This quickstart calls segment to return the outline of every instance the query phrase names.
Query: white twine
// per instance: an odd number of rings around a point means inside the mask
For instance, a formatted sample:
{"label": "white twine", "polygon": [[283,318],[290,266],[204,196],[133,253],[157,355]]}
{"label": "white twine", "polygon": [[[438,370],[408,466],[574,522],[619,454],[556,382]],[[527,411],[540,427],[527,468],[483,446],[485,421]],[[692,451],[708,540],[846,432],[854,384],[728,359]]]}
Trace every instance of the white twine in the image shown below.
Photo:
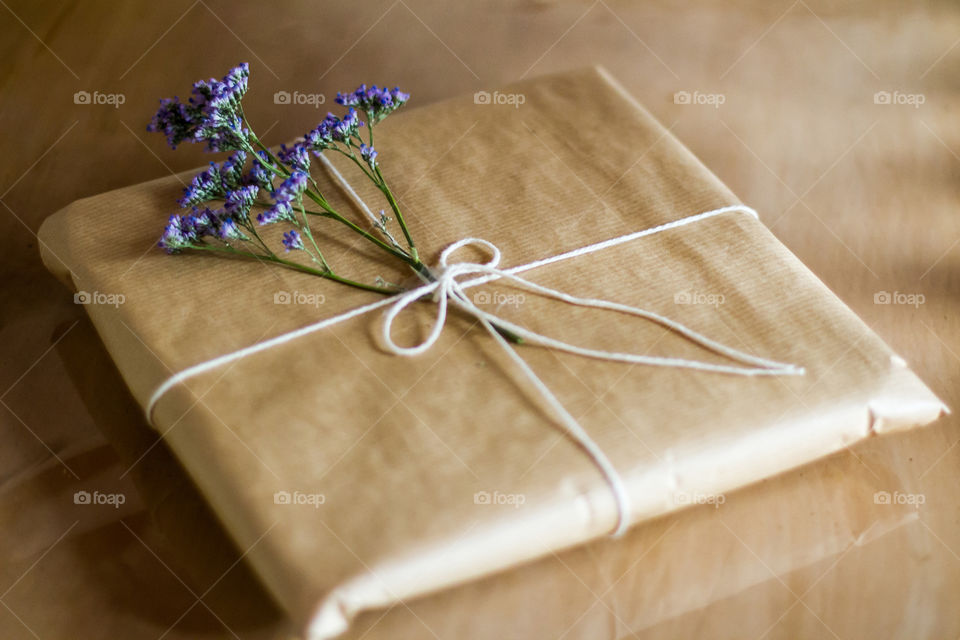
{"label": "white twine", "polygon": [[379,220],[368,206],[356,192],[331,161],[327,158],[325,154],[321,153],[315,156],[324,164],[326,170],[331,173],[335,180],[347,194],[350,199],[376,224]]}
{"label": "white twine", "polygon": [[[596,359],[645,365],[684,368],[710,372],[749,376],[804,375],[804,368],[754,356],[715,341],[675,321],[650,311],[605,300],[578,297],[537,284],[516,274],[542,266],[593,253],[637,239],[732,212],[742,212],[758,217],[754,210],[741,204],[701,213],[508,269],[498,269],[501,252],[492,242],[477,238],[464,238],[447,247],[441,254],[436,280],[402,293],[194,365],[167,378],[151,395],[146,408],[147,419],[152,423],[153,412],[160,399],[173,387],[202,373],[384,307],[389,307],[383,319],[382,336],[385,348],[395,355],[416,356],[430,349],[438,340],[446,321],[448,304],[477,319],[533,386],[572,439],[586,452],[609,484],[617,504],[618,518],[611,535],[619,536],[629,527],[630,498],[622,478],[606,454],[497,329],[508,330],[531,344]],[[692,342],[742,364],[726,365],[693,360],[594,349],[578,346],[537,333],[477,307],[466,294],[466,289],[495,280],[504,280],[522,289],[576,306],[616,311],[648,320],[668,328]],[[437,304],[436,319],[427,337],[416,346],[402,347],[392,339],[392,325],[397,316],[412,303],[430,295]],[[485,263],[450,263],[449,257],[460,248],[473,245],[491,252],[491,258]],[[347,194],[372,218],[372,213],[341,174],[327,160],[326,165]],[[475,276],[463,282],[457,278]]]}

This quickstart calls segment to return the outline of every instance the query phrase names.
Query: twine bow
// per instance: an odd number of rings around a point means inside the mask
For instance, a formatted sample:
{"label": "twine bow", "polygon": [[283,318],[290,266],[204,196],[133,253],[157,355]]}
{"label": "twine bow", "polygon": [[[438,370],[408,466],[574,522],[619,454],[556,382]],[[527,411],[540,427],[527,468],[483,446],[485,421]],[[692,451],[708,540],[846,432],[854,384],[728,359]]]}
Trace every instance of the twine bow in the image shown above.
{"label": "twine bow", "polygon": [[[630,499],[622,478],[603,450],[561,403],[554,394],[497,329],[507,329],[528,343],[583,356],[610,361],[685,368],[747,376],[803,374],[803,370],[795,366],[757,357],[716,342],[664,316],[639,308],[603,300],[577,297],[536,283],[499,268],[501,253],[497,245],[479,238],[465,238],[452,244],[441,253],[436,280],[397,296],[383,317],[382,336],[385,348],[395,355],[416,356],[429,350],[439,338],[445,325],[449,306],[454,306],[478,321],[524,374],[574,441],[585,450],[606,479],[617,501],[618,521],[611,535],[619,536],[627,529],[630,515]],[[502,280],[538,295],[578,306],[616,311],[648,320],[669,328],[696,344],[748,366],[724,365],[692,360],[601,350],[578,346],[537,333],[480,308],[466,293],[467,289],[494,280]],[[430,295],[436,304],[436,318],[428,335],[417,345],[406,347],[398,345],[392,338],[393,322],[411,304]],[[486,263],[450,262],[451,254],[467,246],[483,247],[492,255]],[[461,283],[463,276],[477,276]]]}

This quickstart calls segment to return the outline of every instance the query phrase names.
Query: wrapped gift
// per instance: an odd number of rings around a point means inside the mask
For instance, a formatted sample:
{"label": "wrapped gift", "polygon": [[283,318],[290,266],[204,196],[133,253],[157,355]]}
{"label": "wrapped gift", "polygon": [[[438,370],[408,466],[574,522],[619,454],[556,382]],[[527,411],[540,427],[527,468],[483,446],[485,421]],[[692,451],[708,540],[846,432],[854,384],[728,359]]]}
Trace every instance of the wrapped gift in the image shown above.
{"label": "wrapped gift", "polygon": [[[441,251],[466,238],[482,238],[443,258],[450,267],[484,264],[499,251],[498,275],[430,292],[466,296],[505,326],[521,326],[545,339],[513,346],[471,313],[437,314],[445,298],[436,294],[412,305],[261,263],[201,255],[168,256],[151,247],[187,176],[166,178],[76,202],[46,221],[40,233],[44,261],[75,289],[130,389],[275,597],[315,640],[343,633],[357,615],[454,587],[594,540],[690,504],[723,502],[727,492],[826,455],[868,436],[929,423],[945,409],[936,397],[701,164],[600,69],[531,80],[501,90],[513,100],[460,99],[416,109],[379,124],[377,148],[427,263],[441,263]],[[324,227],[330,259],[360,282],[403,281],[407,275],[358,248],[352,236]],[[413,358],[382,338],[382,312],[394,320],[388,337],[405,346],[431,337]],[[332,178],[320,186],[340,211],[354,204]],[[376,201],[374,186],[354,181],[359,199]],[[347,177],[351,168],[333,158],[334,168]]]}

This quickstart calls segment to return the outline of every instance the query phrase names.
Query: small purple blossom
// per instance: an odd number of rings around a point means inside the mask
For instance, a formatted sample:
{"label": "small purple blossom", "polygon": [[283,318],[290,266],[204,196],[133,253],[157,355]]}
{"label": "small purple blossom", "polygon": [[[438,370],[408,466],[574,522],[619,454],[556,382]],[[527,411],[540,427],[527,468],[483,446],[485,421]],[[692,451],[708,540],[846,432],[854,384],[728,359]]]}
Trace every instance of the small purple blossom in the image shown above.
{"label": "small purple blossom", "polygon": [[259,185],[246,185],[227,192],[225,199],[225,212],[233,218],[237,218],[246,219],[259,193],[260,189]]}
{"label": "small purple blossom", "polygon": [[293,220],[293,204],[301,201],[303,192],[307,189],[308,175],[301,171],[295,171],[278,186],[271,194],[274,204],[270,209],[258,215],[257,219],[260,225],[270,224],[282,220]]}
{"label": "small purple blossom", "polygon": [[[208,201],[220,199],[225,201],[230,209],[242,204],[241,210],[245,214],[250,208],[259,188],[272,189],[272,184],[256,184],[255,188],[251,186],[248,176],[244,174],[244,166],[247,155],[244,151],[238,151],[233,154],[221,165],[211,162],[208,168],[195,176],[190,185],[185,187],[183,197],[177,202],[184,208],[198,205]],[[261,167],[260,170],[267,171]]]}
{"label": "small purple blossom", "polygon": [[376,84],[368,88],[364,83],[352,93],[337,93],[336,102],[344,106],[357,107],[366,113],[371,123],[376,124],[407,102],[411,96],[396,87],[391,91],[386,88],[378,88]]}
{"label": "small purple blossom", "polygon": [[235,220],[231,218],[227,218],[221,223],[217,234],[222,240],[227,241],[232,239],[244,241],[250,239],[242,231]]}
{"label": "small purple blossom", "polygon": [[180,206],[184,208],[199,204],[214,199],[221,198],[225,195],[224,182],[221,172],[221,167],[212,161],[208,169],[196,175],[190,184],[184,190],[184,195],[178,202]]}
{"label": "small purple blossom", "polygon": [[333,140],[329,133],[329,127],[326,120],[316,127],[316,128],[305,134],[303,142],[304,146],[312,151],[317,155],[324,150],[333,146]]}
{"label": "small purple blossom", "polygon": [[249,185],[256,185],[265,190],[269,191],[273,191],[273,172],[266,167],[271,164],[268,155],[263,151],[259,151],[254,157],[249,170],[243,178],[243,183]]}
{"label": "small purple blossom", "polygon": [[350,108],[346,114],[341,118],[329,112],[324,120],[313,130],[306,134],[302,143],[304,147],[318,154],[324,150],[333,146],[338,142],[346,144],[350,143],[351,138],[359,136],[359,128],[364,127],[364,122],[360,120],[355,109]]}
{"label": "small purple blossom", "polygon": [[174,148],[183,141],[198,143],[206,140],[208,151],[238,150],[249,146],[247,140],[249,133],[243,126],[240,104],[248,86],[249,70],[247,63],[242,63],[228,72],[222,80],[197,81],[193,86],[191,96],[185,104],[178,97],[160,100],[160,107],[147,127],[148,131],[165,133],[169,146]]}
{"label": "small purple blossom", "polygon": [[294,169],[305,172],[310,171],[310,158],[308,150],[303,143],[298,143],[290,147],[282,145],[277,155],[278,159],[284,164]]}
{"label": "small purple blossom", "polygon": [[201,209],[194,207],[192,214],[185,218],[185,224],[189,225],[197,238],[201,238],[207,235],[216,235],[220,224],[222,213],[221,211],[208,208]]}
{"label": "small purple blossom", "polygon": [[243,240],[249,239],[242,231],[236,219],[225,209],[215,209],[194,207],[190,215],[175,215],[171,216],[158,245],[169,253],[177,253],[182,250],[198,246],[204,244],[204,237],[218,238],[225,241],[230,239]]}
{"label": "small purple blossom", "polygon": [[360,144],[360,154],[363,159],[372,169],[376,169],[376,157],[378,153],[373,147],[366,144]]}
{"label": "small purple blossom", "polygon": [[294,230],[291,230],[283,234],[282,244],[284,245],[286,252],[293,250],[304,250],[302,239],[298,231]]}
{"label": "small purple blossom", "polygon": [[244,151],[238,150],[229,156],[227,160],[222,164],[220,173],[223,184],[225,190],[231,189],[235,189],[243,184],[244,175],[243,171],[247,156]]}
{"label": "small purple blossom", "polygon": [[[350,108],[343,118],[339,119],[333,116],[331,123],[331,135],[333,139],[339,142],[348,142],[352,136],[358,135],[358,129],[364,126],[364,122],[360,120],[355,109]],[[328,114],[328,119],[331,119],[331,114]]]}
{"label": "small purple blossom", "polygon": [[158,245],[168,253],[173,254],[190,247],[194,245],[198,239],[197,235],[192,223],[189,222],[187,218],[179,215],[172,215],[169,219]]}
{"label": "small purple blossom", "polygon": [[265,225],[275,223],[282,220],[293,221],[293,209],[290,201],[278,201],[269,209],[257,215],[257,222],[261,225]]}
{"label": "small purple blossom", "polygon": [[243,168],[248,154],[242,151],[237,151],[220,165],[211,162],[208,168],[195,176],[191,183],[184,190],[184,196],[178,201],[181,207],[187,207],[199,204],[214,199],[224,199],[230,190],[235,189],[244,184]]}
{"label": "small purple blossom", "polygon": [[288,201],[299,200],[306,189],[308,181],[308,174],[302,171],[295,171],[287,178],[282,183],[270,196],[275,200],[283,200]]}

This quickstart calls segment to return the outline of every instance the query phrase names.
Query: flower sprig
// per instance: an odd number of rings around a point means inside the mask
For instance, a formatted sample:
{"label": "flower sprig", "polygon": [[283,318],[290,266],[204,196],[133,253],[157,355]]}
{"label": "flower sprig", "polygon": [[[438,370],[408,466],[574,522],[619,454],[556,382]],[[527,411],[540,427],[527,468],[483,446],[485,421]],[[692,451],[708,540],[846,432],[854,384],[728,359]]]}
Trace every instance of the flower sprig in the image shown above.
{"label": "flower sprig", "polygon": [[[406,103],[410,95],[399,90],[362,85],[350,94],[337,93],[336,102],[348,109],[340,116],[330,113],[314,128],[290,146],[282,145],[275,153],[265,146],[253,131],[243,112],[242,100],[248,88],[249,66],[244,62],[228,72],[221,80],[196,81],[186,102],[176,98],[160,100],[160,107],[146,129],[165,134],[172,149],[183,142],[204,143],[209,152],[232,152],[223,163],[212,162],[187,185],[178,204],[191,212],[171,216],[158,245],[169,253],[212,251],[266,261],[364,289],[392,295],[398,288],[380,281],[370,284],[359,282],[336,272],[323,253],[311,223],[324,218],[345,226],[379,249],[402,262],[428,280],[433,276],[422,262],[398,203],[383,175],[374,146],[373,127]],[[334,209],[311,174],[311,157],[327,152],[339,153],[353,162],[384,196],[393,217],[381,211],[379,217],[361,226]],[[264,225],[283,224],[282,249],[274,250],[260,232]],[[308,263],[288,258],[290,252],[301,252],[310,258]],[[400,229],[403,242],[388,228],[392,219]]]}

